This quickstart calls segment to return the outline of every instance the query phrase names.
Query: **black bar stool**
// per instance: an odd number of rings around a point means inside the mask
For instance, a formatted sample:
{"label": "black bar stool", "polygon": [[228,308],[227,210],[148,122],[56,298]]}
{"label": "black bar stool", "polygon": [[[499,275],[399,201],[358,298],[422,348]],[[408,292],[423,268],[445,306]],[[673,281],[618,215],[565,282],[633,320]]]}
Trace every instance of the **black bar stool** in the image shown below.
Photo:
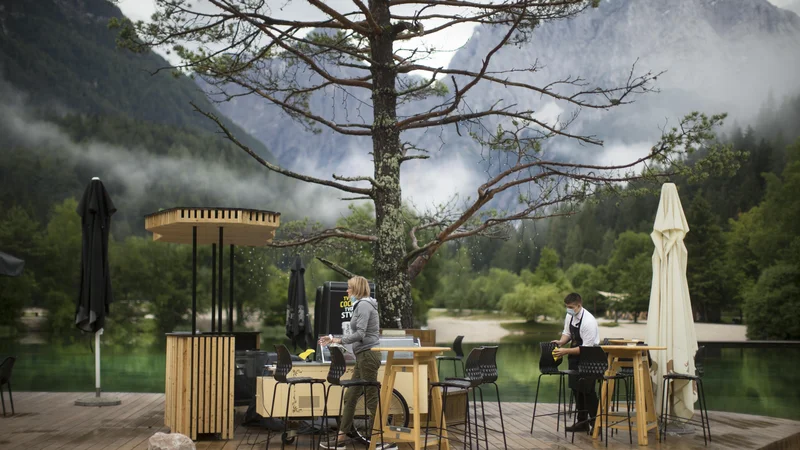
{"label": "black bar stool", "polygon": [[[676,373],[670,373],[663,376],[662,395],[660,421],[663,429],[660,436],[662,440],[666,440],[667,424],[668,419],[678,417],[669,414],[669,395],[667,395],[668,390],[674,380],[683,380],[697,383],[699,405],[701,418],[700,422],[703,432],[705,446],[711,440],[710,425],[708,420],[707,405],[705,398],[702,377],[704,373],[704,361],[705,347],[699,347],[694,357],[695,365],[695,375]],[[692,424],[697,424],[697,419],[686,419],[680,418],[681,422]]]}
{"label": "black bar stool", "polygon": [[[560,428],[559,418],[563,415],[565,428],[566,428],[566,419],[568,410],[571,410],[571,400],[569,409],[566,408],[566,389],[565,377],[572,375],[577,375],[577,371],[571,370],[560,370],[559,365],[561,361],[554,360],[552,353],[557,344],[550,342],[540,342],[541,353],[539,363],[539,368],[540,374],[538,378],[530,432],[533,433],[535,418],[553,415],[557,415],[557,432]],[[558,408],[556,413],[536,414],[541,380],[543,376],[559,376]],[[565,409],[563,414],[561,410],[562,398],[564,399]]]}
{"label": "black bar stool", "polygon": [[[465,378],[450,378],[443,381],[435,382],[430,383],[428,399],[428,404],[431,405],[431,401],[433,389],[438,388],[442,388],[442,409],[438,425],[439,449],[441,448],[443,430],[442,425],[446,408],[448,388],[461,389],[466,390],[465,401],[465,429],[463,433],[464,437],[464,449],[467,449],[467,441],[471,450],[472,448],[472,439],[473,435],[472,431],[469,407],[469,391],[474,389],[479,387],[483,380],[483,375],[481,369],[480,362],[481,348],[473,348],[469,354],[464,365],[465,374]],[[479,449],[479,443],[477,435],[477,408],[473,400],[473,415],[475,419],[476,432],[474,434],[477,446]],[[427,448],[430,420],[430,412],[427,418],[424,448]],[[452,428],[448,427],[448,439],[452,433],[460,434]]]}
{"label": "black bar stool", "polygon": [[[371,432],[364,434],[365,438],[368,435],[370,439],[376,434],[380,434],[381,444],[384,443],[383,427],[379,425],[379,432],[374,432],[374,423],[375,417],[382,417],[382,408],[380,398],[381,383],[377,381],[372,381],[355,379],[347,380],[340,380],[346,370],[346,361],[343,353],[340,347],[334,346],[329,346],[331,361],[331,365],[327,377],[327,381],[329,385],[325,391],[325,405],[323,413],[323,422],[327,428],[328,418],[328,412],[327,407],[330,390],[334,386],[341,387],[341,395],[339,405],[339,410],[341,414],[345,391],[349,388],[360,387],[363,389],[364,401],[364,416],[369,418],[369,413],[366,398],[366,388],[373,388],[377,390],[378,399],[377,408],[377,415],[372,417],[372,421],[368,420],[367,426]],[[326,432],[328,448],[330,448],[330,435]]]}
{"label": "black bar stool", "polygon": [[452,347],[456,355],[444,355],[436,356],[437,364],[437,371],[441,374],[440,365],[441,361],[453,361],[454,371],[454,377],[458,377],[456,361],[460,363],[462,368],[462,375],[464,375],[464,364],[463,360],[464,354],[462,346],[462,342],[465,337],[460,335],[455,338]]}
{"label": "black bar stool", "polygon": [[[313,430],[315,416],[314,412],[313,391],[314,384],[319,384],[325,393],[324,380],[307,377],[286,377],[292,371],[292,360],[291,355],[285,345],[274,345],[277,353],[277,359],[276,368],[273,376],[276,381],[273,391],[272,403],[270,411],[270,415],[274,418],[274,408],[277,389],[280,384],[288,384],[287,400],[284,418],[284,426],[281,449],[284,449],[288,439],[289,407],[292,387],[296,385],[303,384],[309,385],[311,404],[311,448],[315,450],[314,429]],[[269,448],[270,440],[268,436],[266,448]],[[298,446],[299,438],[295,442],[295,449]]]}
{"label": "black bar stool", "polygon": [[0,365],[0,398],[2,401],[3,416],[6,417],[6,411],[2,388],[3,385],[7,385],[10,401],[12,417],[15,413],[11,385],[11,380],[12,370],[17,357],[11,356],[10,357],[6,357]]}
{"label": "black bar stool", "polygon": [[[485,441],[488,449],[488,437],[485,435],[487,430],[501,433],[503,437],[504,449],[508,450],[505,431],[499,388],[496,382],[499,377],[499,373],[496,360],[497,358],[498,346],[483,346],[480,358],[480,365],[483,377],[482,385],[494,385],[496,392],[497,402],[499,413],[501,430],[497,430],[486,426],[485,415],[483,416]],[[482,387],[479,388],[481,398],[482,412],[483,410],[483,404]]]}
{"label": "black bar stool", "polygon": [[[608,357],[605,351],[599,346],[581,346],[580,351],[578,376],[579,380],[595,380],[600,382],[602,392],[602,386],[607,385],[610,380],[621,381],[625,382],[627,392],[627,379],[623,374],[605,375],[608,368]],[[608,430],[610,426],[622,422],[622,420],[609,424],[610,410],[610,401],[612,394],[606,387],[607,394],[605,404],[601,410],[601,422],[605,435],[605,446],[608,447]],[[630,442],[632,445],[632,425],[630,413],[631,409],[629,399],[626,398],[626,412],[629,431]],[[574,431],[571,439],[574,441]],[[602,401],[602,394],[599,399]]]}

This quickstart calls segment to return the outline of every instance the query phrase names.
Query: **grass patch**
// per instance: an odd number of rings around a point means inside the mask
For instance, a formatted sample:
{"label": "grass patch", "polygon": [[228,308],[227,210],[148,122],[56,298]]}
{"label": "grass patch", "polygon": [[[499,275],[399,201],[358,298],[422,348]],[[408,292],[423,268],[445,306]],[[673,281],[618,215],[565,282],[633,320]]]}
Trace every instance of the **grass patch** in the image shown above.
{"label": "grass patch", "polygon": [[615,322],[601,322],[603,323],[599,323],[599,326],[612,328],[617,327],[620,325],[619,323]]}

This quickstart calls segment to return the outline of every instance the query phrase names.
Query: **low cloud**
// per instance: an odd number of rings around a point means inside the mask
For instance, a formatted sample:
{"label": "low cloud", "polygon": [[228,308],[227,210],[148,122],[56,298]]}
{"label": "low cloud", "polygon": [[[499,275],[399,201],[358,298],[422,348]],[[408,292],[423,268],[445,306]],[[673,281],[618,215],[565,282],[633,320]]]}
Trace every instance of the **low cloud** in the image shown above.
{"label": "low cloud", "polygon": [[[324,188],[298,183],[288,192],[277,192],[275,187],[277,176],[270,177],[271,183],[266,180],[267,169],[263,169],[263,175],[258,173],[245,175],[238,171],[218,164],[211,164],[188,155],[183,157],[162,156],[142,147],[125,147],[93,139],[78,143],[57,125],[40,118],[25,105],[25,96],[0,83],[0,93],[4,94],[0,103],[0,135],[30,151],[65,156],[82,168],[91,170],[92,174],[123,188],[115,201],[119,206],[127,205],[131,208],[141,205],[154,186],[166,187],[170,190],[216,200],[221,204],[233,200],[238,206],[272,210],[288,208],[298,215],[309,215],[315,220],[330,222],[339,217],[346,208],[330,200],[334,197]],[[11,147],[2,147],[0,152],[11,151]]]}

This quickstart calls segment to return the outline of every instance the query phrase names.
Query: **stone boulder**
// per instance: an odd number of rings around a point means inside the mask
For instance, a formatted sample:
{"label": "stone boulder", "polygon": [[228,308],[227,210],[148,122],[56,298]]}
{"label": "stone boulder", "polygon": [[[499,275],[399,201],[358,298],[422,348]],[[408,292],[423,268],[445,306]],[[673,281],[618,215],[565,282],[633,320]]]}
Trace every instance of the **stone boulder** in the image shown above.
{"label": "stone boulder", "polygon": [[187,436],[177,433],[165,433],[159,432],[150,437],[149,442],[148,450],[196,450],[196,447],[193,441]]}

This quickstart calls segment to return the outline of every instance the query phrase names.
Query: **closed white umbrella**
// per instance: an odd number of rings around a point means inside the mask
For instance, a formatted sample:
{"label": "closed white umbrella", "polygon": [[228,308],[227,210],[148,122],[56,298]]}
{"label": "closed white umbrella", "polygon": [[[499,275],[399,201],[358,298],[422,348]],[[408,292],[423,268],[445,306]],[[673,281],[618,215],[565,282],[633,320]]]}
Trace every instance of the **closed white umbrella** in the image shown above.
{"label": "closed white umbrella", "polygon": [[[695,374],[694,356],[698,347],[686,274],[688,254],[683,240],[689,229],[675,184],[666,182],[662,187],[658,209],[651,235],[655,248],[652,259],[653,274],[647,324],[647,341],[649,345],[665,346],[668,350],[652,352],[652,357],[657,364],[654,376],[656,383],[656,405],[660,405],[663,393],[660,391],[664,374],[669,373]],[[694,413],[694,404],[697,400],[696,388],[692,382],[676,380],[673,384],[673,394],[670,400],[674,414],[685,419],[691,419]]]}

